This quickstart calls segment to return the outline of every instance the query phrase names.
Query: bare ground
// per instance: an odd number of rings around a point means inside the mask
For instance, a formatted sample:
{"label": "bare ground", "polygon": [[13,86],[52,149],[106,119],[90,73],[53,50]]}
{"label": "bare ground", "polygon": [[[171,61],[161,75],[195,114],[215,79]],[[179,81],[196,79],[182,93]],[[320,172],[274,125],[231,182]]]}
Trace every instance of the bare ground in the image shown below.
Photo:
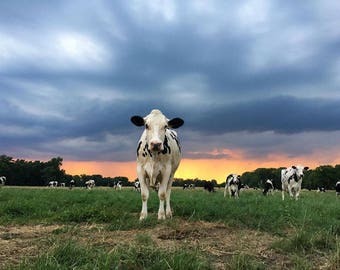
{"label": "bare ground", "polygon": [[[75,226],[65,225],[52,225],[46,226],[42,225],[0,226],[0,270],[7,266],[17,264],[24,259],[37,256],[50,248],[51,242],[56,238],[73,239],[83,244],[90,245],[101,246],[105,248],[109,251],[120,245],[133,243],[136,239],[136,235],[148,235],[159,248],[170,250],[183,247],[195,247],[204,252],[211,258],[216,269],[225,269],[227,263],[233,255],[242,253],[252,256],[256,261],[263,262],[270,269],[290,269],[292,265],[290,257],[271,248],[272,243],[280,240],[280,238],[266,233],[253,230],[239,229],[226,227],[225,224],[204,222],[189,222],[182,220],[178,220],[171,226],[164,224],[159,224],[154,228],[148,228],[135,230],[121,231],[110,231],[106,229],[104,225],[97,224],[93,225],[80,224]],[[319,257],[317,264],[315,269],[323,269],[327,264],[327,258]],[[56,235],[57,231],[61,232]]]}

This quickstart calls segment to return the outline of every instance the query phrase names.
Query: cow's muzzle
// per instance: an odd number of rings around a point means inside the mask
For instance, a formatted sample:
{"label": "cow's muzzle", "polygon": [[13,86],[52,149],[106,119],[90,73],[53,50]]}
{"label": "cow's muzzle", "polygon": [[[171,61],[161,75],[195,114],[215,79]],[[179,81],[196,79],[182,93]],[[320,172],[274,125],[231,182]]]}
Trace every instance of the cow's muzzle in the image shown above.
{"label": "cow's muzzle", "polygon": [[161,151],[163,150],[162,143],[156,142],[152,142],[150,143],[151,149],[151,151]]}

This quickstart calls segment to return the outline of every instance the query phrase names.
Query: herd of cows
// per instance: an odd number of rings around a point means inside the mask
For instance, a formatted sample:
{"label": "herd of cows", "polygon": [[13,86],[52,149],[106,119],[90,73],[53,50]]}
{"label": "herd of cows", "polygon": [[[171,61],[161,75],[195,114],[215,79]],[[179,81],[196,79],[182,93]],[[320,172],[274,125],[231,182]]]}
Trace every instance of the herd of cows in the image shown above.
{"label": "herd of cows", "polygon": [[[158,184],[158,192],[159,202],[158,219],[164,219],[172,216],[170,204],[171,187],[175,173],[180,163],[181,157],[181,149],[177,133],[172,129],[177,129],[185,123],[181,118],[168,119],[160,110],[154,109],[146,117],[136,116],[131,116],[131,122],[138,127],[145,127],[137,146],[137,175],[140,182],[142,202],[142,208],[140,216],[140,220],[147,218],[147,203],[149,196],[149,188],[154,187]],[[298,201],[304,172],[309,168],[299,165],[289,167],[281,171],[282,195],[282,200],[284,200],[285,192],[288,192],[291,197]],[[240,175],[234,174],[229,174],[226,180],[224,195],[225,197],[229,193],[230,197],[239,197],[239,193],[242,186]],[[274,190],[272,181],[268,179],[265,183],[265,187],[263,193],[266,195]],[[340,196],[340,180],[336,184],[336,194]],[[207,183],[205,187],[208,191],[212,191],[213,187],[212,183]],[[189,186],[184,188],[190,188]],[[164,206],[166,207],[164,212]]]}
{"label": "herd of cows", "polygon": [[[162,220],[168,218],[172,217],[172,212],[170,202],[171,189],[175,173],[180,163],[181,157],[181,148],[177,134],[174,130],[182,126],[185,122],[180,118],[168,119],[160,110],[154,109],[146,117],[136,116],[131,116],[131,122],[138,127],[145,127],[137,146],[137,173],[138,179],[134,184],[134,188],[141,193],[142,203],[142,209],[140,215],[140,220],[144,220],[147,216],[148,211],[147,204],[150,188],[154,188],[158,191],[159,202],[158,219]],[[282,200],[285,200],[285,193],[288,192],[291,197],[298,200],[305,171],[310,168],[298,165],[281,170]],[[224,197],[228,195],[232,197],[238,198],[240,193],[240,189],[245,186],[241,183],[241,176],[237,174],[229,174],[226,179]],[[265,183],[263,194],[266,195],[272,193],[274,189],[272,181],[269,178]],[[86,189],[92,189],[95,185],[95,180],[89,180],[85,182]],[[49,187],[65,186],[65,183],[58,184],[57,180],[48,183]],[[214,189],[212,182],[207,182],[204,188],[209,191],[213,191]],[[340,181],[338,181],[335,187],[337,196],[340,196]],[[121,190],[122,184],[120,181],[114,184],[114,188]],[[0,186],[5,184],[6,176],[0,176]],[[71,190],[75,185],[74,180],[71,180],[69,187]],[[194,185],[186,185],[182,188],[194,188]]]}

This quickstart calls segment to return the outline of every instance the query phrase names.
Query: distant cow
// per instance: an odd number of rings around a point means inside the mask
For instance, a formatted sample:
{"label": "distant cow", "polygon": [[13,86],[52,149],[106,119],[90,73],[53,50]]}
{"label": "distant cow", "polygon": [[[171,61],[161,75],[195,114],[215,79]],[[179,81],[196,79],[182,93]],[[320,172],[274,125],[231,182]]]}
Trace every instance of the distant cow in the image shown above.
{"label": "distant cow", "polygon": [[4,176],[0,176],[0,187],[5,185],[6,179],[6,177]]}
{"label": "distant cow", "polygon": [[61,184],[60,182],[60,187],[65,187],[65,183],[63,181]]}
{"label": "distant cow", "polygon": [[285,192],[289,192],[290,196],[294,198],[296,200],[298,200],[299,194],[301,189],[301,185],[304,174],[305,171],[309,169],[308,167],[304,167],[304,166],[299,165],[297,166],[292,166],[281,170],[282,195],[282,200],[284,200],[284,194]]}
{"label": "distant cow", "polygon": [[327,190],[323,187],[318,187],[317,192],[324,192]]}
{"label": "distant cow", "polygon": [[[181,158],[181,151],[177,133],[173,130],[183,125],[184,121],[179,118],[174,118],[170,120],[164,116],[161,111],[155,109],[150,112],[150,114],[144,117],[138,116],[131,117],[131,122],[137,126],[144,126],[145,128],[143,133],[139,141],[137,149],[137,175],[141,186],[142,208],[140,216],[140,220],[147,218],[147,203],[149,195],[149,187],[155,187],[159,183],[158,191],[159,201],[158,219],[164,219],[172,216],[172,211],[170,205],[170,197],[172,184],[174,175],[179,165]],[[164,204],[166,200],[166,209],[164,212]]]}
{"label": "distant cow", "polygon": [[50,181],[48,184],[48,186],[54,188],[58,186],[58,181]]}
{"label": "distant cow", "polygon": [[340,196],[340,181],[337,181],[336,186],[335,184],[336,194],[338,196]]}
{"label": "distant cow", "polygon": [[134,186],[134,190],[138,192],[142,191],[140,189],[140,183],[137,179],[137,181],[135,181]]}
{"label": "distant cow", "polygon": [[95,181],[92,179],[89,180],[85,182],[85,186],[87,189],[91,189],[95,187]]}
{"label": "distant cow", "polygon": [[70,181],[69,188],[69,189],[73,189],[71,188],[75,187],[75,181],[73,179]]}
{"label": "distant cow", "polygon": [[195,184],[189,184],[185,183],[183,186],[183,189],[194,189],[195,188]]}
{"label": "distant cow", "polygon": [[240,175],[236,174],[231,174],[227,176],[226,180],[224,193],[224,197],[226,197],[227,191],[228,190],[230,197],[234,197],[238,198],[239,196],[239,192],[242,186],[241,182]]}
{"label": "distant cow", "polygon": [[274,188],[272,181],[273,180],[267,179],[264,185],[263,195],[273,194]]}
{"label": "distant cow", "polygon": [[115,191],[116,189],[121,190],[122,188],[122,182],[120,181],[118,181],[114,183],[114,187]]}
{"label": "distant cow", "polygon": [[209,181],[208,181],[204,183],[204,189],[208,191],[209,192],[215,192],[214,186],[213,182]]}

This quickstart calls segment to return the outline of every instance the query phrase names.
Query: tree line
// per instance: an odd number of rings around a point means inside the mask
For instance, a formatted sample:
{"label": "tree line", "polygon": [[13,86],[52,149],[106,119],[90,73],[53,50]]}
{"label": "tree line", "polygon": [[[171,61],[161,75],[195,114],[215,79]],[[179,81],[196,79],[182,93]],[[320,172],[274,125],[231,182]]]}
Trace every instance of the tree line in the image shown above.
{"label": "tree line", "polygon": [[[45,162],[41,161],[28,161],[21,159],[14,159],[10,156],[0,155],[0,176],[6,176],[6,185],[27,186],[46,186],[51,181],[63,182],[67,185],[74,179],[76,186],[83,186],[85,182],[90,179],[95,180],[97,186],[107,186],[111,187],[119,181],[125,186],[132,186],[135,179],[131,182],[128,178],[123,176],[111,177],[104,177],[98,174],[92,175],[72,175],[66,174],[65,170],[61,169],[63,159],[59,156]],[[332,165],[323,165],[311,170],[306,171],[302,184],[302,188],[311,189],[316,189],[323,186],[326,189],[334,189],[336,182],[340,180],[340,165],[330,166]],[[275,188],[280,190],[281,186],[281,173],[282,167],[278,168],[259,168],[251,172],[246,172],[241,175],[241,179],[242,183],[255,188],[262,188],[266,179],[271,179]],[[174,180],[173,186],[184,186],[184,184],[193,184],[197,187],[202,187],[207,182],[212,182],[215,187],[224,187],[225,182],[218,184],[215,179],[210,180],[194,179],[180,179],[178,178]]]}

